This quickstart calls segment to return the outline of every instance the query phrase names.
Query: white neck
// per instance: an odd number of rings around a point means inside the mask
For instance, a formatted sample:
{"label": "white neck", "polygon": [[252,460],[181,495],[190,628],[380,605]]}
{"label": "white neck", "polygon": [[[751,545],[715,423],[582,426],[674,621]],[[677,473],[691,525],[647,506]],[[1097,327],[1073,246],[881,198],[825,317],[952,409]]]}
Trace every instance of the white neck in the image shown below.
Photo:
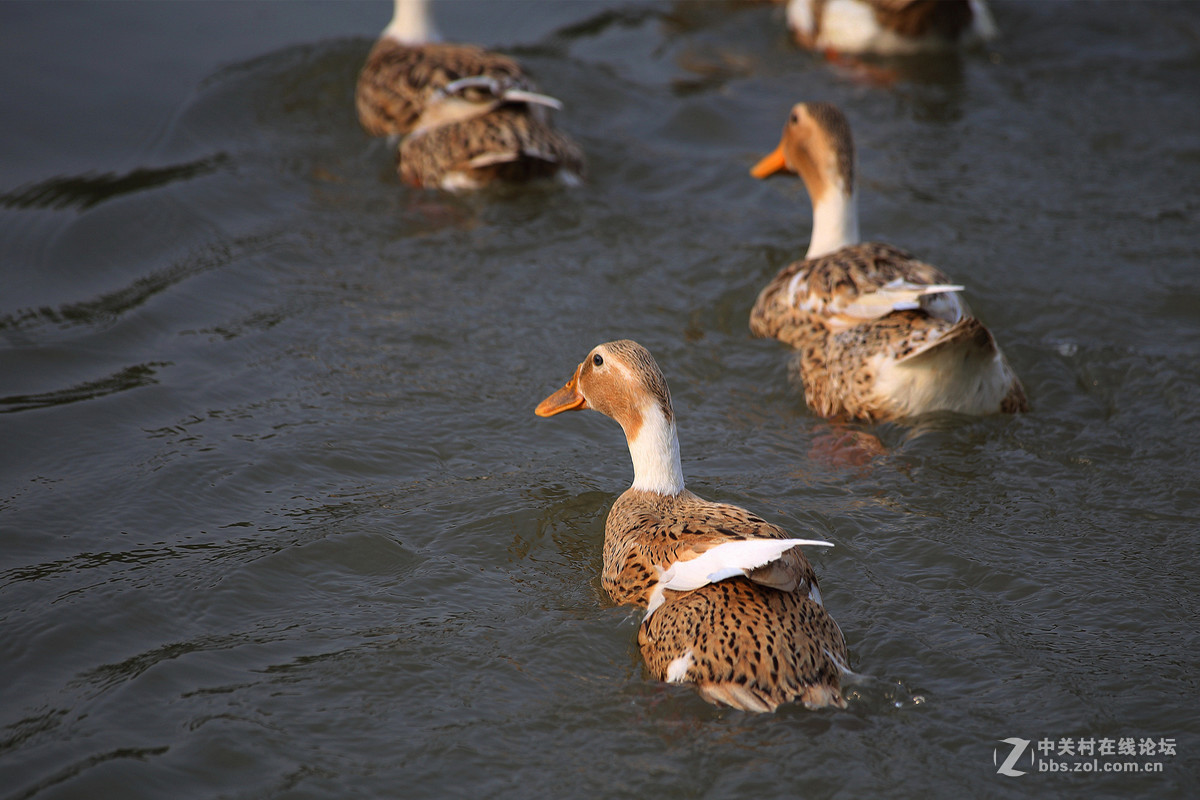
{"label": "white neck", "polygon": [[434,28],[427,6],[426,0],[395,0],[395,9],[392,21],[384,31],[383,35],[404,44],[418,44],[433,41],[438,41],[440,37]]}
{"label": "white neck", "polygon": [[643,408],[643,422],[635,439],[627,439],[635,474],[632,488],[670,496],[680,493],[685,488],[679,452],[678,440],[674,423],[667,420],[657,402]]}
{"label": "white neck", "polygon": [[856,200],[852,189],[848,194],[839,187],[840,182],[828,188],[819,201],[813,203],[813,225],[810,243],[806,258],[812,258],[829,253],[842,247],[860,242]]}

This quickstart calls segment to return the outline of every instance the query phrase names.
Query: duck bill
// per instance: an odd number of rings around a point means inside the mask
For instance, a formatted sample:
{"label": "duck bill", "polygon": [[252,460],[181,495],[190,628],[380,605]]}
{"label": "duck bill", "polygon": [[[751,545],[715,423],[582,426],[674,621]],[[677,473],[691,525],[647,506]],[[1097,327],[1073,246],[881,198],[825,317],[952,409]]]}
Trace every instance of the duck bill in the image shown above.
{"label": "duck bill", "polygon": [[782,141],[779,146],[772,152],[763,158],[751,169],[750,174],[757,179],[763,179],[779,172],[788,170],[784,154]]}
{"label": "duck bill", "polygon": [[578,370],[562,388],[539,403],[535,410],[535,414],[541,417],[549,417],[566,411],[584,409],[588,408],[586,400],[578,390]]}

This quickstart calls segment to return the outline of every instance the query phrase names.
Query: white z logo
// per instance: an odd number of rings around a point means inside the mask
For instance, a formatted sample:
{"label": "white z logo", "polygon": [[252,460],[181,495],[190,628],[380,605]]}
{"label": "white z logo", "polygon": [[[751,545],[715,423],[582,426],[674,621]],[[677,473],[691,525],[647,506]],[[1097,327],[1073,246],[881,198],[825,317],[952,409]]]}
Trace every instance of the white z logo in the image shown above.
{"label": "white z logo", "polygon": [[[1013,769],[1013,767],[1024,752],[1030,743],[1030,740],[1012,737],[1000,741],[1012,746],[1012,750],[1004,761],[998,768],[997,772],[1002,775],[1015,777],[1027,774],[1023,771]],[[997,758],[997,753],[994,749],[993,761],[996,762]],[[1031,754],[1031,764],[1032,762],[1032,752]]]}

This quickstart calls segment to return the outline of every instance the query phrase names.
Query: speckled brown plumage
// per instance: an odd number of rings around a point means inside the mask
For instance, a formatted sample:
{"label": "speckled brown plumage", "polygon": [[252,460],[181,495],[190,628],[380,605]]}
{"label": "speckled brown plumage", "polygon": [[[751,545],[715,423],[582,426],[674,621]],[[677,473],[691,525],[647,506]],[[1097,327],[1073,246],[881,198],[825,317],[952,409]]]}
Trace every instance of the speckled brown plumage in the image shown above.
{"label": "speckled brown plumage", "polygon": [[[755,336],[779,339],[797,348],[808,338],[808,329],[814,324],[831,328],[844,310],[858,297],[875,291],[897,279],[925,285],[950,284],[950,279],[941,270],[914,257],[900,248],[883,243],[862,243],[847,246],[827,255],[795,262],[781,269],[760,293],[751,312],[750,327]],[[843,327],[856,324],[862,320],[847,318]]]}
{"label": "speckled brown plumage", "polygon": [[[840,691],[840,667],[849,663],[841,632],[821,603],[816,575],[799,547],[794,547],[779,560],[744,577],[731,578],[687,592],[665,591],[665,602],[640,626],[638,644],[653,676],[666,681],[671,664],[692,654],[684,680],[694,684],[706,699],[749,710],[766,711],[788,702],[801,702],[810,707],[845,706]],[[671,497],[629,489],[614,503],[606,523],[602,583],[615,602],[645,607],[662,569],[675,562],[688,560],[724,542],[751,539],[786,539],[786,532],[738,506],[709,502],[687,491]]]}
{"label": "speckled brown plumage", "polygon": [[439,43],[406,44],[384,37],[376,43],[359,75],[356,94],[356,105],[361,125],[373,136],[406,135],[412,131],[436,92],[455,80],[486,74],[506,84],[529,90],[536,90],[513,59],[472,45]]}
{"label": "speckled brown plumage", "polygon": [[463,186],[481,186],[494,182],[521,182],[552,177],[562,170],[578,175],[583,171],[583,157],[578,147],[566,136],[521,108],[501,107],[483,116],[444,125],[408,136],[399,146],[397,168],[400,178],[413,186],[441,187],[450,175],[455,175]]}
{"label": "speckled brown plumage", "polygon": [[[671,497],[630,488],[614,503],[606,523],[602,584],[615,602],[645,607],[657,578],[654,565],[665,567],[677,561],[686,561],[721,543],[749,539],[787,539],[787,532],[738,506],[707,501],[687,490]],[[799,548],[792,548],[775,567],[786,571],[772,578],[759,576],[760,580],[795,588],[805,594],[817,583],[815,575]]]}
{"label": "speckled brown plumage", "polygon": [[977,415],[1029,410],[1024,390],[989,331],[971,313],[957,286],[941,270],[892,245],[859,242],[853,175],[853,141],[844,114],[830,103],[800,103],[793,107],[776,150],[756,163],[750,174],[762,179],[786,170],[801,175],[813,204],[813,224],[808,257],[783,268],[760,293],[750,313],[750,330],[755,336],[776,338],[797,350],[798,369],[809,407],[823,416],[843,416],[870,421],[893,420],[941,410]]}
{"label": "speckled brown plumage", "polygon": [[578,367],[565,386],[538,404],[536,414],[550,417],[565,411],[592,408],[617,420],[623,427],[634,463],[635,483],[614,502],[605,526],[602,584],[614,602],[648,609],[637,640],[650,673],[664,681],[693,684],[706,701],[754,711],[772,711],[781,703],[799,702],[809,707],[845,706],[839,681],[849,662],[841,632],[822,604],[815,574],[798,545],[828,544],[790,538],[782,529],[738,506],[707,501],[684,489],[673,414],[666,381],[650,353],[635,342],[625,340],[598,345]]}
{"label": "speckled brown plumage", "polygon": [[841,665],[847,662],[842,634],[822,605],[804,596],[763,587],[742,577],[708,585],[684,594],[652,615],[639,629],[638,643],[651,674],[667,681],[672,664],[680,658],[688,661],[684,680],[694,684],[702,697],[711,702],[751,711],[774,711],[780,704],[798,702],[809,708],[846,707],[840,688]]}
{"label": "speckled brown plumage", "polygon": [[359,76],[355,103],[363,128],[373,135],[404,137],[397,149],[397,172],[403,181],[418,186],[456,190],[478,188],[492,182],[518,182],[562,176],[569,184],[583,175],[583,156],[579,146],[553,126],[545,104],[557,104],[557,100],[534,94],[537,88],[513,59],[472,45],[436,43],[403,43],[386,35],[375,44]]}
{"label": "speckled brown plumage", "polygon": [[[1029,411],[1025,391],[990,334],[960,299],[940,294],[922,296],[920,308],[895,310],[876,318],[856,318],[843,312],[858,296],[874,292],[897,279],[920,285],[947,284],[950,280],[943,272],[888,244],[863,243],[784,267],[761,292],[750,314],[750,328],[754,336],[776,338],[796,349],[806,402],[813,411],[827,418],[840,415],[867,421],[891,420],[942,409],[977,414]],[[928,388],[920,394],[892,389],[893,382],[881,380],[885,371],[901,369],[913,375],[921,371]]]}

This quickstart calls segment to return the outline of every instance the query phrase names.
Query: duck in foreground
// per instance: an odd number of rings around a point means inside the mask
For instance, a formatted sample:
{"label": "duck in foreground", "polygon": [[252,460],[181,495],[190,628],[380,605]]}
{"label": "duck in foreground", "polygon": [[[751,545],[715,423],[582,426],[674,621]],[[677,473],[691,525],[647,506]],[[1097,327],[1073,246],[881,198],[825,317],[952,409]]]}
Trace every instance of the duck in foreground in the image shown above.
{"label": "duck in foreground", "polygon": [[996,27],[985,0],[790,0],[787,6],[788,27],[797,43],[809,49],[848,54],[904,55],[945,50],[994,38]]}
{"label": "duck in foreground", "polygon": [[829,103],[800,103],[791,110],[779,147],[753,167],[751,174],[760,179],[785,170],[801,174],[813,206],[812,236],[806,258],[783,268],[761,292],[750,314],[750,329],[755,336],[776,338],[798,350],[806,401],[817,414],[873,421],[893,420],[941,410],[977,415],[1029,411],[1025,391],[988,329],[972,315],[960,291],[942,271],[889,244],[860,243],[854,187],[854,154],[849,125],[841,111]]}
{"label": "duck in foreground", "polygon": [[823,541],[790,538],[782,529],[737,506],[704,500],[684,488],[673,410],[665,378],[649,352],[634,341],[622,340],[595,346],[562,389],[541,401],[535,413],[546,418],[568,410],[595,409],[615,419],[624,428],[634,467],[634,484],[615,501],[606,521],[602,583],[614,602],[647,609],[637,638],[649,672],[662,681],[693,684],[705,701],[751,711],[770,712],[783,703],[798,701],[810,708],[845,707],[839,680],[848,670],[847,648],[839,628],[823,606],[815,573],[799,547],[803,545],[833,546]]}
{"label": "duck in foreground", "polygon": [[569,184],[578,182],[584,168],[580,148],[552,125],[547,109],[561,109],[561,102],[541,93],[513,59],[472,45],[441,43],[433,28],[425,0],[396,0],[394,18],[372,49],[357,81],[356,102],[360,123],[373,136],[403,137],[398,148],[398,171],[402,180],[413,185],[458,190],[479,188],[495,181],[514,182],[556,177]]}

